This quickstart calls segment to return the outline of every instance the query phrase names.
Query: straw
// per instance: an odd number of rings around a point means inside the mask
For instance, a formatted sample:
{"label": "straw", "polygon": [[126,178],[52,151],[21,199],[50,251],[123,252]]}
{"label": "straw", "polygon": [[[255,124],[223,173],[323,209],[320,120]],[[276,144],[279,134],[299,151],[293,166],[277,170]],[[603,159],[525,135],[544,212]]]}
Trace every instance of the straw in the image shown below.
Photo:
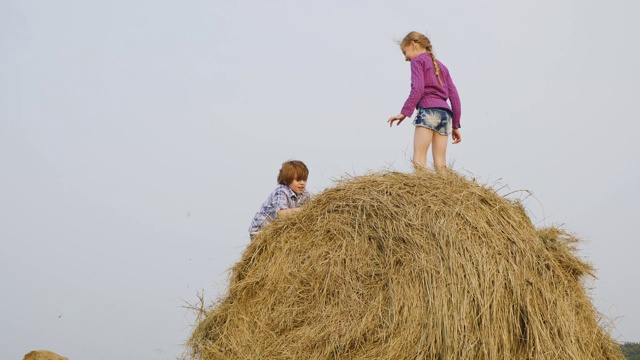
{"label": "straw", "polygon": [[415,173],[385,172],[345,178],[317,196],[299,214],[274,221],[250,242],[240,260],[232,269],[228,293],[202,311],[188,343],[185,359],[574,359],[624,359],[619,347],[606,330],[608,323],[595,309],[585,287],[585,280],[593,278],[594,269],[576,255],[576,237],[556,227],[536,229],[520,203],[500,196],[495,190],[453,172],[416,171]]}

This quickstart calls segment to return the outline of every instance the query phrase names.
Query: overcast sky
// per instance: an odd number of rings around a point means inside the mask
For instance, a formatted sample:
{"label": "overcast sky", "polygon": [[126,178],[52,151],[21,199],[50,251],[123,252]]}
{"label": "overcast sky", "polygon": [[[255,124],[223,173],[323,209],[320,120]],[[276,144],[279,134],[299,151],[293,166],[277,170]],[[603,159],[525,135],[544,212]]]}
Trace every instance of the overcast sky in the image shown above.
{"label": "overcast sky", "polygon": [[591,284],[594,302],[601,312],[614,320],[613,335],[620,341],[640,341],[640,281],[638,227],[640,192],[638,103],[640,96],[639,3],[631,1],[372,1],[160,1],[78,0],[42,1],[0,0],[0,353],[0,360],[18,359],[32,349],[48,349],[73,359],[176,359],[189,333],[194,317],[182,307],[203,290],[208,301],[223,293],[227,283],[227,269],[237,261],[249,240],[247,230],[253,215],[275,185],[279,164],[288,159],[302,159],[310,168],[308,186],[315,194],[332,185],[334,178],[384,169],[410,171],[413,127],[409,120],[390,130],[385,120],[399,112],[409,92],[410,70],[395,42],[412,30],[427,33],[440,60],[449,68],[462,98],[462,143],[448,148],[448,159],[455,169],[501,189],[501,194],[525,188],[534,194],[524,201],[537,226],[559,225],[583,238],[580,255],[596,267],[599,280]]}

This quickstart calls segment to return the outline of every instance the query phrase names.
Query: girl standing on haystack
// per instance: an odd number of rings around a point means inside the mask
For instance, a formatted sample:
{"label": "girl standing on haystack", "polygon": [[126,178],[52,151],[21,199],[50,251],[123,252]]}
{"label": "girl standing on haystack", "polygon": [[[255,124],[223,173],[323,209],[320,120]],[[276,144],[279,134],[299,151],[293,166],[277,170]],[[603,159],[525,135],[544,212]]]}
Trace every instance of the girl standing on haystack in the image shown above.
{"label": "girl standing on haystack", "polygon": [[432,146],[434,166],[437,171],[446,168],[446,152],[448,136],[452,134],[453,144],[461,142],[460,123],[461,109],[459,95],[447,68],[435,57],[430,40],[423,34],[411,31],[399,44],[406,61],[411,61],[411,93],[405,102],[400,114],[392,117],[388,120],[391,127],[396,120],[398,126],[407,117],[411,117],[415,108],[419,110],[413,122],[415,126],[413,161],[415,167],[426,168],[428,148]]}

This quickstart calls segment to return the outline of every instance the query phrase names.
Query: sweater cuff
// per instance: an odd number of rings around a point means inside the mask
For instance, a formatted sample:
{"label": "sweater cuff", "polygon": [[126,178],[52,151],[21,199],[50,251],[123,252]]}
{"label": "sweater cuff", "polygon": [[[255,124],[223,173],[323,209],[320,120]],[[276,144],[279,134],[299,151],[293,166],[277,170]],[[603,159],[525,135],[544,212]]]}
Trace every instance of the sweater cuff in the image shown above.
{"label": "sweater cuff", "polygon": [[413,112],[413,110],[411,110],[403,108],[401,111],[401,114],[404,115],[409,118],[412,116]]}

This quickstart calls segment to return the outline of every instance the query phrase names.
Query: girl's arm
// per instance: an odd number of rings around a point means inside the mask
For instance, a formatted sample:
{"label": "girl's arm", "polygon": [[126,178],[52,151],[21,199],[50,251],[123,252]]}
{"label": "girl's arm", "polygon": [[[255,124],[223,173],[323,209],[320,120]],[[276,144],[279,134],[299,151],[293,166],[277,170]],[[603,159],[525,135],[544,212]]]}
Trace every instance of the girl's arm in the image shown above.
{"label": "girl's arm", "polygon": [[453,115],[453,121],[452,125],[453,129],[457,129],[461,127],[460,123],[461,113],[461,104],[458,92],[448,71],[447,70],[446,77],[446,83],[448,88],[449,94],[449,99],[451,103]]}
{"label": "girl's arm", "polygon": [[401,114],[407,117],[411,117],[412,114],[420,100],[423,96],[425,91],[425,81],[424,76],[425,66],[424,59],[420,58],[414,58],[411,62],[411,90],[410,94],[405,103],[402,109]]}

